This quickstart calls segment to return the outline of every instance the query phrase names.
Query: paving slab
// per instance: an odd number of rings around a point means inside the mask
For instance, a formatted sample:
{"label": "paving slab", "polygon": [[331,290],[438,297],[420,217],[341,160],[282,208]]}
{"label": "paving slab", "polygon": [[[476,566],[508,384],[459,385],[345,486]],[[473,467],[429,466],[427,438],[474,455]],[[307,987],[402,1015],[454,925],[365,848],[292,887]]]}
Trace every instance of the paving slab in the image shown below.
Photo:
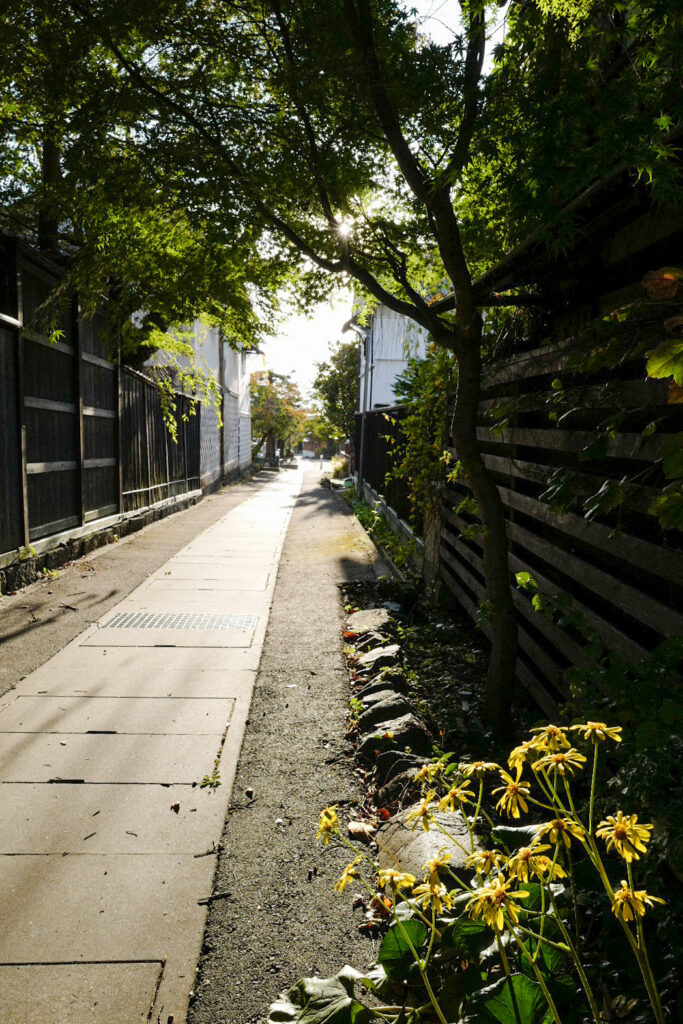
{"label": "paving slab", "polygon": [[37,855],[58,854],[189,854],[198,858],[212,848],[222,828],[228,801],[227,787],[209,788],[156,785],[102,785],[43,784],[23,785],[3,784],[0,789],[3,812],[3,827],[0,833],[0,855],[29,854]]}
{"label": "paving slab", "polygon": [[0,1004],[3,1024],[75,1024],[141,1024],[148,1021],[163,968],[162,962],[98,963],[0,965]]}
{"label": "paving slab", "polygon": [[133,697],[122,702],[120,697],[95,697],[88,695],[65,697],[22,694],[10,705],[0,712],[0,733],[49,733],[53,734],[102,733],[162,735],[180,734],[191,735],[223,735],[234,708],[234,699],[194,699]]}
{"label": "paving slab", "polygon": [[125,611],[143,611],[147,610],[176,612],[191,611],[221,612],[239,614],[266,614],[271,604],[270,596],[267,591],[248,591],[230,590],[210,591],[197,589],[190,580],[186,585],[183,589],[162,590],[158,589],[140,588],[134,597],[127,598],[112,608],[110,614],[101,621],[106,625],[116,615]]}
{"label": "paving slab", "polygon": [[0,888],[3,898],[3,928],[0,932],[0,963],[35,962],[37,952],[43,961],[93,960],[95,951],[99,960],[165,960],[175,954],[185,959],[188,935],[196,934],[200,943],[205,910],[197,901],[211,892],[214,857],[197,858],[159,853],[148,856],[109,855],[1,857],[0,862]]}
{"label": "paving slab", "polygon": [[196,579],[191,581],[181,577],[159,577],[151,579],[141,590],[168,592],[176,590],[187,590],[190,586],[198,593],[229,591],[233,593],[242,593],[257,592],[261,594],[272,591],[275,575],[274,571],[267,581],[260,579],[256,580],[252,586],[249,579],[244,578],[240,580],[219,578],[213,579]]}
{"label": "paving slab", "polygon": [[253,684],[254,670],[241,670],[232,666],[236,652],[177,648],[160,649],[144,648],[138,651],[126,648],[105,649],[97,652],[74,644],[67,648],[21,683],[20,689],[7,694],[2,700],[11,703],[20,694],[89,694],[93,696],[138,697],[142,692],[147,697],[188,696],[225,697],[248,692]]}
{"label": "paving slab", "polygon": [[191,783],[201,781],[204,776],[211,773],[215,759],[220,749],[220,736],[180,736],[118,735],[0,733],[0,782],[45,782],[74,779],[90,783]]}
{"label": "paving slab", "polygon": [[155,578],[160,579],[195,580],[218,580],[230,584],[232,589],[259,590],[265,589],[268,583],[273,563],[269,560],[262,568],[241,559],[235,561],[228,572],[223,565],[209,564],[200,565],[193,563],[167,563],[167,567]]}

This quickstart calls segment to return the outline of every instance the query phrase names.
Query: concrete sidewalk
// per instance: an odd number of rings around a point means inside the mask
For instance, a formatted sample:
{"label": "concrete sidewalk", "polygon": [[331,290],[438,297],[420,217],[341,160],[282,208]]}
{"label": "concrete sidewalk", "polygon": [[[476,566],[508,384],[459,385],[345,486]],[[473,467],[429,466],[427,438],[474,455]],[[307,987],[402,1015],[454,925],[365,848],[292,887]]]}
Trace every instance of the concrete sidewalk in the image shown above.
{"label": "concrete sidewalk", "polygon": [[[182,1024],[193,985],[215,865],[215,851],[225,817],[267,623],[280,553],[302,476],[297,470],[278,474],[174,556],[103,617],[0,700],[0,793],[3,823],[0,846],[0,1022],[10,1024],[130,1024],[149,1020]],[[221,786],[200,786],[218,772]]]}

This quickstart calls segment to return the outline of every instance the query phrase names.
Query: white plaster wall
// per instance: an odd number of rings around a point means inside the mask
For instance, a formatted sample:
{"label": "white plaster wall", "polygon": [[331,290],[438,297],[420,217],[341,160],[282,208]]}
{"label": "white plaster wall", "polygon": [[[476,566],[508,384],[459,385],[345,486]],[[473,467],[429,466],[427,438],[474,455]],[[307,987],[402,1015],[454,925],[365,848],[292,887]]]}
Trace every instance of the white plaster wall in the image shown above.
{"label": "white plaster wall", "polygon": [[[359,381],[359,409],[371,409],[378,405],[393,405],[396,400],[393,389],[396,378],[405,368],[409,358],[426,357],[428,333],[411,320],[381,305],[373,315],[368,331],[368,341],[361,349],[361,361]],[[366,351],[370,352],[370,364],[366,366]],[[366,395],[365,378],[367,373],[368,377]]]}

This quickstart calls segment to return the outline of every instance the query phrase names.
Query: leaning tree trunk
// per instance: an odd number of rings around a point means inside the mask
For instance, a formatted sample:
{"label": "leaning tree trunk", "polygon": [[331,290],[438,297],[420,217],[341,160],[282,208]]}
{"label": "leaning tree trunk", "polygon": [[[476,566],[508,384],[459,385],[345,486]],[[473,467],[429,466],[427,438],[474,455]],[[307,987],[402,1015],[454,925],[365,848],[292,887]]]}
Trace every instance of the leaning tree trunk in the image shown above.
{"label": "leaning tree trunk", "polygon": [[518,633],[510,582],[507,537],[503,504],[497,487],[483,461],[477,434],[477,419],[480,394],[481,366],[480,339],[469,338],[457,351],[458,371],[458,384],[452,423],[452,434],[457,455],[464,475],[476,501],[483,529],[483,556],[487,595],[491,645],[485,692],[484,711],[486,720],[499,736],[508,722],[512,695],[514,691]]}

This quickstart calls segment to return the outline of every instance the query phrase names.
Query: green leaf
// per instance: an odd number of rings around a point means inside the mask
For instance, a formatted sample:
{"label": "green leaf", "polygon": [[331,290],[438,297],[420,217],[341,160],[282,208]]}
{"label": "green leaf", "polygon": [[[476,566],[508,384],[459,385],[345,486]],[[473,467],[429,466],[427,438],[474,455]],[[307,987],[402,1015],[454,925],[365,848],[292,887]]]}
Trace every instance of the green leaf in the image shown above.
{"label": "green leaf", "polygon": [[650,353],[646,366],[648,376],[655,379],[662,379],[672,377],[678,386],[683,386],[683,338],[675,338],[665,342]]}
{"label": "green leaf", "polygon": [[281,994],[276,1002],[271,1006],[268,1020],[270,1024],[288,1024],[293,1021],[299,1024],[365,1024],[370,1018],[370,1013],[354,996],[354,983],[363,976],[352,967],[346,966],[336,975],[328,979],[309,978],[300,980],[296,985]]}
{"label": "green leaf", "polygon": [[604,459],[607,455],[609,444],[609,438],[608,434],[602,434],[578,452],[578,457],[579,461],[586,461]]}
{"label": "green leaf", "polygon": [[515,577],[517,585],[520,589],[529,590],[537,590],[537,584],[532,575],[528,572],[518,572]]}
{"label": "green leaf", "polygon": [[471,954],[477,951],[481,946],[481,942],[476,941],[482,938],[488,942],[489,934],[486,925],[481,921],[474,921],[468,917],[462,916],[446,926],[442,931],[442,945],[453,946],[466,953]]}
{"label": "green leaf", "polygon": [[663,471],[666,477],[671,480],[683,476],[683,432],[667,436],[662,443],[659,452],[659,456],[662,460],[662,465]]}
{"label": "green leaf", "polygon": [[412,919],[402,923],[403,932],[398,925],[391,926],[382,942],[377,959],[391,978],[403,977],[415,960],[414,956],[406,939],[406,934],[414,948],[418,952],[427,940],[428,930],[425,924],[418,919]]}
{"label": "green leaf", "polygon": [[540,986],[525,975],[515,974],[509,979],[503,979],[480,993],[481,1001],[477,998],[477,1005],[481,1005],[485,1018],[496,1024],[518,1024],[518,1019],[513,1002],[511,988],[513,990],[521,1024],[544,1024],[552,1019],[550,1011]]}
{"label": "green leaf", "polygon": [[583,506],[586,519],[591,520],[600,514],[604,514],[618,507],[623,503],[625,496],[625,480],[619,482],[612,480],[605,480],[598,491],[586,499]]}

